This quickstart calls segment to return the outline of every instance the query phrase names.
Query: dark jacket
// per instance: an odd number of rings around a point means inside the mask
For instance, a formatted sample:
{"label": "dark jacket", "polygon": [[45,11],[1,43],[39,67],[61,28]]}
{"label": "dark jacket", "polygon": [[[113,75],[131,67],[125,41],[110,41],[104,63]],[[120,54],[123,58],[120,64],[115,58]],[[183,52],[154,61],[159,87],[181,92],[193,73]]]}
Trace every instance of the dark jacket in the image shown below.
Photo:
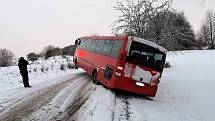
{"label": "dark jacket", "polygon": [[28,60],[27,62],[24,58],[20,58],[18,64],[19,69],[21,74],[28,73],[27,68],[28,63],[29,65]]}

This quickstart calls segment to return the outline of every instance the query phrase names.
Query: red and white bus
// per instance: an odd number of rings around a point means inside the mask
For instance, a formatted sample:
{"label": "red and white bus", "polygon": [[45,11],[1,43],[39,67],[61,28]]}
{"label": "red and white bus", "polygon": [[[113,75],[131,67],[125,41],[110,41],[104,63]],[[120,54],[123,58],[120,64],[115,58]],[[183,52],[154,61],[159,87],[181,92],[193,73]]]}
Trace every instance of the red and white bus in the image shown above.
{"label": "red and white bus", "polygon": [[107,87],[110,88],[123,90],[135,93],[153,97],[156,93],[163,69],[166,57],[167,50],[159,45],[149,41],[135,37],[131,36],[97,36],[93,37],[83,37],[76,40],[76,44],[78,44],[75,54],[74,58],[74,62],[76,67],[80,67],[93,77],[93,82],[97,84],[97,83],[101,83]]}

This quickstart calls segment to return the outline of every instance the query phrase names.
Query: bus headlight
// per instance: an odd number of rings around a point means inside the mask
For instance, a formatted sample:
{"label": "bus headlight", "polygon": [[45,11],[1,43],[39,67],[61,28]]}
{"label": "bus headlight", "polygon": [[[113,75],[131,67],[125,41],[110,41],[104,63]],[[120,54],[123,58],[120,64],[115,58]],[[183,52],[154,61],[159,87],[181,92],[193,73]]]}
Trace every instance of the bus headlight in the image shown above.
{"label": "bus headlight", "polygon": [[137,87],[138,86],[143,87],[145,86],[144,83],[140,82],[136,82]]}
{"label": "bus headlight", "polygon": [[123,67],[119,66],[117,66],[117,69],[122,71],[123,69]]}
{"label": "bus headlight", "polygon": [[121,73],[120,72],[116,72],[115,75],[120,76],[121,76]]}

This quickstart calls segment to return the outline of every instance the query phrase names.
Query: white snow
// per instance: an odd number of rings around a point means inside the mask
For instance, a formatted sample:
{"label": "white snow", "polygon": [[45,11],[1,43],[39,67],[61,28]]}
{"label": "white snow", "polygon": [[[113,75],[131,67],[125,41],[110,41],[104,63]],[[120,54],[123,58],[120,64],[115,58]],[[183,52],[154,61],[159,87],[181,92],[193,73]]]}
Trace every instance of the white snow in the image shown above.
{"label": "white snow", "polygon": [[80,109],[75,115],[74,118],[69,119],[72,121],[76,120],[74,121],[112,121],[113,117],[113,113],[115,109],[114,110],[115,104],[115,94],[101,86],[98,86],[91,96],[87,101]]}
{"label": "white snow", "polygon": [[[168,52],[167,61],[169,61],[172,67],[170,68],[164,69],[157,94],[154,98],[140,96],[114,91],[107,89],[102,86],[91,86],[88,80],[79,78],[68,85],[56,94],[52,101],[51,101],[45,106],[31,114],[25,119],[27,120],[37,116],[37,119],[49,119],[60,112],[62,113],[70,107],[71,107],[71,103],[77,102],[84,103],[80,105],[80,108],[68,120],[87,121],[165,121],[215,121],[215,116],[214,114],[215,110],[215,50],[196,50],[191,51],[184,51],[177,54]],[[24,98],[25,94],[35,92],[40,93],[41,88],[48,87],[66,80],[83,72],[82,70],[69,70],[67,67],[65,71],[60,70],[60,63],[66,63],[68,62],[60,57],[47,61],[40,60],[40,62],[30,65],[28,69],[33,71],[29,73],[30,83],[33,87],[28,89],[24,88],[21,82],[21,78],[17,67],[15,66],[4,68],[0,68],[0,112],[6,106],[12,103],[16,100],[14,97]],[[41,66],[49,67],[48,71],[41,72]],[[77,101],[78,97],[87,97],[81,101]],[[38,72],[33,72],[35,67]],[[60,108],[53,108],[58,107]]]}

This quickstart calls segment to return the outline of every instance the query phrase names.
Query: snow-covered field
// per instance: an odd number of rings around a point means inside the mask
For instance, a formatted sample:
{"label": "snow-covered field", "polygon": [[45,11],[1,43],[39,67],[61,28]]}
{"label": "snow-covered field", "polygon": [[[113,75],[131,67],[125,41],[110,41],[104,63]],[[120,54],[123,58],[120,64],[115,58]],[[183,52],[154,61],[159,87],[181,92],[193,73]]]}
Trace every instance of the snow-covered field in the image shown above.
{"label": "snow-covered field", "polygon": [[[156,96],[152,98],[108,90],[102,86],[93,85],[89,76],[86,75],[83,70],[68,69],[67,66],[64,71],[59,68],[62,62],[65,66],[69,62],[71,62],[71,59],[63,59],[59,57],[52,58],[47,61],[43,61],[41,60],[29,66],[29,70],[30,84],[34,87],[30,88],[23,88],[21,81],[21,77],[16,66],[4,68],[0,68],[0,120],[23,120],[27,121],[32,120],[40,120],[38,121],[49,120],[53,121],[57,120],[80,121],[161,121],[215,121],[215,114],[214,116],[215,109],[215,50],[202,50],[200,51],[184,51],[179,54],[168,53],[167,60],[171,63],[172,67],[164,70],[161,82]],[[44,72],[40,71],[43,66]]]}

